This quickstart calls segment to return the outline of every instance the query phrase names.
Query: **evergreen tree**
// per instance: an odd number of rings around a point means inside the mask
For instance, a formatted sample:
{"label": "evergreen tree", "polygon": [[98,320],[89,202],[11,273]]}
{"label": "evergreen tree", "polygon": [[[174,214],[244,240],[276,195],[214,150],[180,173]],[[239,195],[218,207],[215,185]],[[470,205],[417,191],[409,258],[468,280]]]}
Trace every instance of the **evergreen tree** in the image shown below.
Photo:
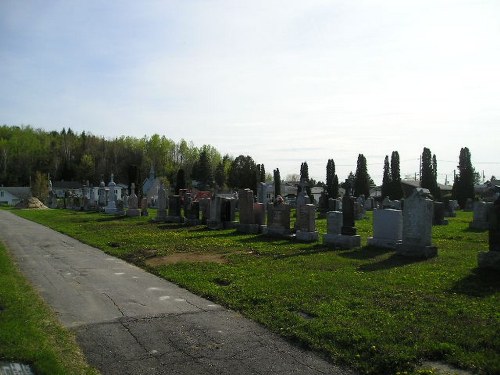
{"label": "evergreen tree", "polygon": [[386,197],[390,196],[391,185],[392,181],[391,177],[391,173],[389,165],[389,160],[388,155],[386,155],[384,161],[384,167],[382,184],[381,191],[382,200]]}
{"label": "evergreen tree", "polygon": [[390,199],[394,200],[398,200],[403,198],[403,192],[401,184],[400,167],[400,160],[398,151],[393,151],[391,155],[391,178],[389,194]]}
{"label": "evergreen tree", "polygon": [[232,162],[228,178],[228,185],[234,188],[240,188],[242,189],[249,188],[256,191],[257,185],[257,166],[254,161],[252,157],[240,155]]}
{"label": "evergreen tree", "polygon": [[199,182],[201,190],[204,190],[208,188],[212,185],[213,178],[211,165],[208,152],[204,149],[200,154],[199,159],[196,165],[196,178]]}
{"label": "evergreen tree", "polygon": [[300,170],[300,180],[303,181],[309,181],[309,177],[308,166],[307,162],[303,162],[301,165]]}
{"label": "evergreen tree", "polygon": [[277,168],[273,171],[274,185],[275,193],[275,197],[279,195],[281,195],[281,181],[280,172],[278,168]]}
{"label": "evergreen tree", "polygon": [[327,194],[329,198],[337,198],[338,196],[338,189],[339,185],[338,181],[338,177],[335,172],[335,164],[333,159],[329,159],[327,163],[326,172],[326,188]]}
{"label": "evergreen tree", "polygon": [[441,195],[436,179],[437,175],[437,161],[435,156],[436,155],[432,156],[430,149],[424,147],[422,155],[421,176],[421,187],[429,189],[435,200],[439,200]]}
{"label": "evergreen tree", "polygon": [[463,208],[468,198],[474,198],[474,174],[475,172],[471,162],[471,155],[469,150],[466,146],[460,150],[458,170],[459,172],[455,179],[453,188],[452,193],[453,197],[458,201],[459,205]]}
{"label": "evergreen tree", "polygon": [[370,178],[368,174],[367,167],[367,163],[366,159],[363,154],[358,154],[357,167],[354,182],[354,196],[359,196],[363,195],[367,198],[369,196],[370,186]]}
{"label": "evergreen tree", "polygon": [[219,188],[223,188],[226,181],[226,176],[224,163],[222,160],[217,166],[215,172],[215,182]]}
{"label": "evergreen tree", "polygon": [[266,174],[264,164],[257,164],[257,181],[260,182],[265,182],[266,180]]}

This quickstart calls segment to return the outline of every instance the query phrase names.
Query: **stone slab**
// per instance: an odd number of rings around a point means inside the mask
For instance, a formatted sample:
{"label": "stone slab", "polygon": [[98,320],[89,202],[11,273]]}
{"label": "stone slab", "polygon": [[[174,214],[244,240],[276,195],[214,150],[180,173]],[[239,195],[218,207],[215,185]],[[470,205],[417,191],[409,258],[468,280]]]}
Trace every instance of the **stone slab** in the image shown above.
{"label": "stone slab", "polygon": [[303,242],[313,242],[318,241],[319,237],[318,231],[310,232],[298,230],[296,232],[296,239]]}
{"label": "stone slab", "polygon": [[384,248],[388,248],[395,249],[397,245],[401,244],[403,240],[396,240],[388,238],[379,238],[369,237],[367,241],[367,245],[377,247]]}
{"label": "stone slab", "polygon": [[28,365],[23,363],[15,362],[0,361],[0,375],[35,375],[35,373],[32,368]]}
{"label": "stone slab", "polygon": [[351,236],[345,235],[339,234],[341,235],[331,234],[324,234],[323,237],[323,242],[325,245],[329,245],[337,247],[344,249],[350,249],[362,246],[361,245],[361,237],[358,235]]}

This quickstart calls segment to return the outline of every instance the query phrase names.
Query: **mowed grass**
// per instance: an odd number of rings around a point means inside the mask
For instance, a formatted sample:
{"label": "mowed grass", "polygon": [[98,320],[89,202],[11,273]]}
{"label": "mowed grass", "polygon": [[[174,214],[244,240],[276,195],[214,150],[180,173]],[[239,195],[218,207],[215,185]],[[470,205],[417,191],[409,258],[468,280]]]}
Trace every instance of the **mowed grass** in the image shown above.
{"label": "mowed grass", "polygon": [[[102,249],[108,253],[131,261],[198,294],[242,313],[292,341],[325,354],[335,362],[353,367],[363,373],[376,374],[390,374],[409,372],[429,373],[417,368],[423,360],[439,361],[481,374],[500,374],[500,276],[493,271],[477,269],[477,254],[488,250],[487,233],[467,229],[473,214],[469,212],[458,212],[456,218],[449,218],[449,226],[433,227],[433,242],[438,248],[438,257],[426,260],[401,258],[391,250],[366,247],[366,238],[372,234],[372,215],[356,223],[364,247],[351,250],[332,250],[319,243],[305,244],[286,239],[273,239],[258,235],[238,234],[234,229],[210,231],[201,226],[188,228],[180,225],[152,223],[148,218],[113,217],[102,214],[57,210],[18,210],[16,214],[41,223]],[[200,254],[217,254],[227,259],[226,264],[186,262],[149,267],[144,264],[145,257],[154,254],[161,256],[182,252]],[[326,233],[325,219],[317,221],[319,233]]]}
{"label": "mowed grass", "polygon": [[88,365],[72,334],[59,325],[55,316],[19,272],[4,247],[0,242],[0,360],[19,362],[30,364],[38,374],[57,375],[76,374],[99,374]]}

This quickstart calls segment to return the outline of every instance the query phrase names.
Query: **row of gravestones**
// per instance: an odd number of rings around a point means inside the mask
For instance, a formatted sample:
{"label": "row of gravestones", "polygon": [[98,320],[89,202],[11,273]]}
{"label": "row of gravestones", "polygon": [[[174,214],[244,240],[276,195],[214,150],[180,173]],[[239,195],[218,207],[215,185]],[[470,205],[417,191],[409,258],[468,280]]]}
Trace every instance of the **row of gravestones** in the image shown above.
{"label": "row of gravestones", "polygon": [[[290,206],[283,203],[267,204],[254,202],[253,190],[248,189],[240,190],[238,195],[239,199],[216,196],[213,200],[206,198],[194,203],[188,193],[182,203],[180,195],[167,195],[162,184],[158,193],[158,208],[155,222],[182,222],[192,225],[205,224],[211,229],[235,227],[242,233],[261,233],[276,236],[290,236],[292,231],[290,226],[291,210]],[[434,202],[428,198],[428,190],[417,188],[411,196],[404,201],[404,210],[389,208],[375,210],[373,216],[373,237],[368,238],[368,245],[395,249],[397,253],[406,256],[427,258],[437,255],[437,248],[432,245],[432,225],[448,224],[443,216],[454,216],[454,211],[458,204],[451,200],[446,209],[442,202]],[[364,204],[353,197],[347,195],[341,200],[329,200],[337,210],[327,212],[327,234],[323,235],[323,242],[334,247],[347,248],[359,247],[361,243],[360,236],[356,234],[355,219],[359,219],[360,209]],[[489,252],[481,253],[479,257],[479,266],[500,268],[500,230],[499,226],[500,196],[495,203],[483,202],[474,202],[473,219],[469,228],[482,230],[489,229]],[[309,203],[307,196],[303,195],[299,200],[296,213],[295,235],[298,240],[310,242],[318,240],[319,236],[315,226],[316,210],[314,205]],[[126,215],[131,216],[147,215],[147,199],[143,199],[139,210],[134,185],[131,194],[127,199]],[[113,180],[111,178],[109,203],[104,207],[104,212],[111,214],[121,213],[115,205]],[[403,203],[385,200],[381,207],[393,207]],[[240,222],[235,222],[235,204],[239,204]],[[180,213],[184,208],[184,218]]]}

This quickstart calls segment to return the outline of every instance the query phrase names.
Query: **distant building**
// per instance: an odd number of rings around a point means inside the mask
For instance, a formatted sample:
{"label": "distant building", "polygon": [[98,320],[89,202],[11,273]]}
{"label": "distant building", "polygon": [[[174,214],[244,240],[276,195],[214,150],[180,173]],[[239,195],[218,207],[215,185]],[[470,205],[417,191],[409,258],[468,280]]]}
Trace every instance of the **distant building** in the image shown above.
{"label": "distant building", "polygon": [[[406,179],[401,181],[401,185],[403,190],[404,196],[405,197],[409,197],[416,188],[421,187],[421,180],[416,180]],[[450,194],[451,194],[452,189],[452,185],[447,185],[437,183],[439,184],[437,184],[441,192],[441,195],[444,196]]]}
{"label": "distant building", "polygon": [[0,189],[0,204],[5,204],[10,206],[14,206],[23,200],[30,198],[32,196],[30,187],[5,187],[1,186]]}

